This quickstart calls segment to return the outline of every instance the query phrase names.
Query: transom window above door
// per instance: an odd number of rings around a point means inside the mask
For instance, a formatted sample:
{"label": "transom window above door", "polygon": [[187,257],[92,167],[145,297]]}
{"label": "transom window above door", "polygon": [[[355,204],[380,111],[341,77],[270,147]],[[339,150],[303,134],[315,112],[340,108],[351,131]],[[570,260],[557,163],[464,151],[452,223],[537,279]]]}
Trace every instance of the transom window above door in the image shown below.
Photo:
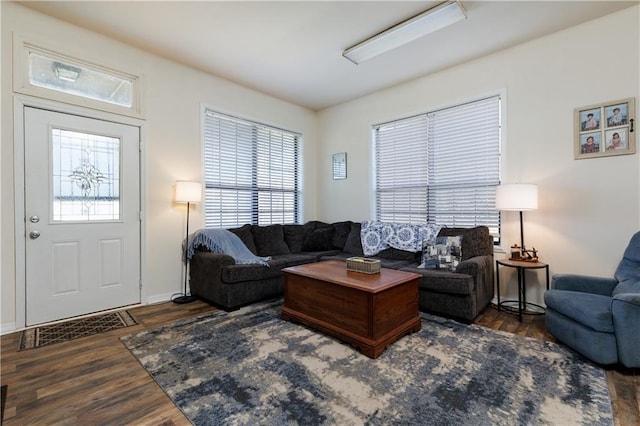
{"label": "transom window above door", "polygon": [[93,62],[84,58],[74,57],[62,51],[52,51],[45,40],[31,39],[27,41],[16,35],[14,39],[14,91],[16,92],[113,113],[138,117],[143,115],[140,91],[141,77],[119,69],[112,68],[103,63]]}
{"label": "transom window above door", "polygon": [[33,85],[74,95],[131,108],[133,104],[133,80],[95,69],[67,60],[58,59],[48,55],[35,52],[29,52],[29,82]]}

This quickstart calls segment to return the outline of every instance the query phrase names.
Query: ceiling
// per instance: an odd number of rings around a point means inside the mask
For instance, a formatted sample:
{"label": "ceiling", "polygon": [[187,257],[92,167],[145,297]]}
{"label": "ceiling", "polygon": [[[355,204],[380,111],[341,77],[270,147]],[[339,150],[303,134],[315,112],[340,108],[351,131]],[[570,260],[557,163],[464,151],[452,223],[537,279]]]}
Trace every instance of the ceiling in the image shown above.
{"label": "ceiling", "polygon": [[285,100],[316,110],[337,104],[513,46],[634,5],[639,1],[481,1],[461,0],[469,18],[356,66],[341,56],[343,50],[399,22],[440,3],[439,1],[257,1],[253,2],[241,1],[133,1],[24,1],[23,5],[145,50]]}

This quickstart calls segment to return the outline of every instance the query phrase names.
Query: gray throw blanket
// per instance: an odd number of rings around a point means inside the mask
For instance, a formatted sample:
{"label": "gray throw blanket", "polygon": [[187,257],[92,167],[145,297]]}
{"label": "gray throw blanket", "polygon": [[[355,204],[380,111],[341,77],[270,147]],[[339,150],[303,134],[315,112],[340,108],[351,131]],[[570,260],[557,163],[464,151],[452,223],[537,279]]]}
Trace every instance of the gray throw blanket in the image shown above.
{"label": "gray throw blanket", "polygon": [[238,236],[225,229],[201,229],[188,236],[187,256],[187,260],[191,259],[195,253],[198,247],[204,247],[211,252],[226,254],[234,258],[236,264],[259,264],[269,266],[267,262],[272,257],[259,257],[253,254],[246,246]]}

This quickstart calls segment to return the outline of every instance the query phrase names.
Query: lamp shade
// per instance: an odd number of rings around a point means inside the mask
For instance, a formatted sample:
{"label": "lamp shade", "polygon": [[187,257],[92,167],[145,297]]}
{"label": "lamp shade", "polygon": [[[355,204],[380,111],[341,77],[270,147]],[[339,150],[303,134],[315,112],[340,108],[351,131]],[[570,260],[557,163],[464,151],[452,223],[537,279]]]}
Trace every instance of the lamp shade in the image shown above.
{"label": "lamp shade", "polygon": [[175,202],[180,203],[197,203],[201,201],[202,193],[202,186],[200,182],[190,181],[176,181],[175,188]]}
{"label": "lamp shade", "polygon": [[538,208],[538,189],[537,185],[531,184],[501,184],[496,189],[496,207],[498,210],[515,211],[519,211],[534,210]]}

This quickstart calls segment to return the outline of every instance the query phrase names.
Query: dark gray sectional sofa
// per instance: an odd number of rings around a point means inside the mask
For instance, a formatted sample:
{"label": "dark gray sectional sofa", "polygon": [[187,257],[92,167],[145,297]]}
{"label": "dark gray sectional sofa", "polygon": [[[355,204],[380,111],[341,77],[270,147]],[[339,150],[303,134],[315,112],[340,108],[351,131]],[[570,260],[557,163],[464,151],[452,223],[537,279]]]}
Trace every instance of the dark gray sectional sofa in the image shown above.
{"label": "dark gray sectional sofa", "polygon": [[[248,304],[283,295],[284,277],[282,268],[326,260],[344,260],[353,256],[364,256],[360,239],[361,223],[346,221],[331,224],[315,221],[300,225],[271,225],[267,226],[247,225],[229,230],[238,236],[256,256],[272,256],[268,266],[248,264],[236,264],[229,255],[198,250],[190,261],[190,285],[191,293],[226,310],[233,310]],[[462,235],[462,261],[454,271],[417,268],[421,261],[421,253],[415,253],[389,248],[372,257],[379,259],[383,268],[399,269],[421,274],[419,310],[470,323],[490,302],[494,295],[493,274],[493,240],[485,226],[473,228],[442,228],[438,236],[449,236]]]}

